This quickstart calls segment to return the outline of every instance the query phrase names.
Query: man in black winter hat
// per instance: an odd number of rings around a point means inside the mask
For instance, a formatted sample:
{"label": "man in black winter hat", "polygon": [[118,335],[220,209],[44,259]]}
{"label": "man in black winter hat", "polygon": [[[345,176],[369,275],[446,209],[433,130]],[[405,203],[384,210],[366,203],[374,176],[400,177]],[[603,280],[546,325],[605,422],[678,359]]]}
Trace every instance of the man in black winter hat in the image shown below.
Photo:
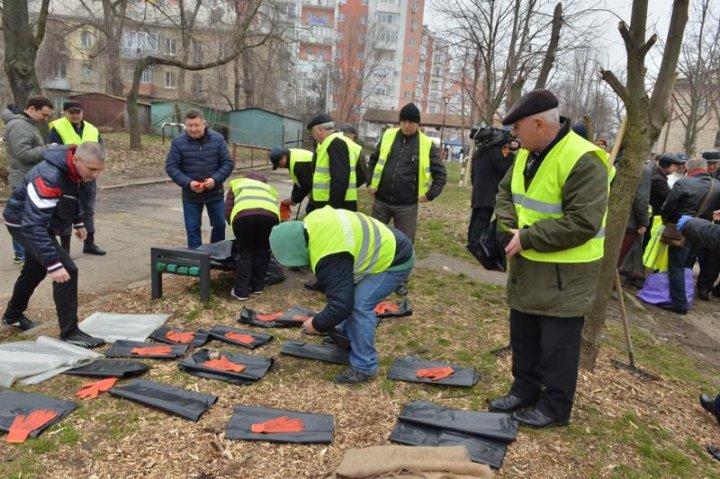
{"label": "man in black winter hat", "polygon": [[[413,243],[417,227],[418,203],[431,201],[441,194],[447,178],[446,169],[441,160],[439,152],[433,141],[418,129],[421,118],[419,108],[411,102],[399,111],[399,127],[387,129],[382,136],[375,153],[371,154],[368,169],[369,174],[368,184],[370,193],[374,196],[372,212],[373,217],[387,224],[392,220],[394,227],[403,232]],[[407,287],[403,284],[398,289],[398,294],[407,294]]]}

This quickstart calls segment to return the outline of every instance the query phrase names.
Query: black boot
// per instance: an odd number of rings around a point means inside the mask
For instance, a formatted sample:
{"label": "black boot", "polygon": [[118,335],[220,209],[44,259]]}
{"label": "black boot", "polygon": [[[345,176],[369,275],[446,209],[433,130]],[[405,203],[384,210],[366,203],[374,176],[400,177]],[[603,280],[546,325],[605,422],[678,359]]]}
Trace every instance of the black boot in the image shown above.
{"label": "black boot", "polygon": [[106,254],[106,251],[100,248],[95,244],[94,239],[94,233],[88,233],[86,238],[84,242],[83,253],[88,254],[97,255],[101,256]]}
{"label": "black boot", "polygon": [[70,235],[61,235],[60,238],[60,243],[63,250],[69,255],[70,253],[70,248],[72,235],[68,234]]}

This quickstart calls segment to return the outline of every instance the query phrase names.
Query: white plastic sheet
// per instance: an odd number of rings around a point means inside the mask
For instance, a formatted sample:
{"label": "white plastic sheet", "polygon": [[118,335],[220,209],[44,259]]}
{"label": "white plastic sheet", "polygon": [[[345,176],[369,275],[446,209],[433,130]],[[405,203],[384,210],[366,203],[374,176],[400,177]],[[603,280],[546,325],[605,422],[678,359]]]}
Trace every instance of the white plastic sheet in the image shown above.
{"label": "white plastic sheet", "polygon": [[86,365],[91,363],[104,355],[50,337],[40,336],[34,341],[20,341],[0,344],[0,386],[11,387],[15,381],[19,380],[23,384],[36,384],[53,377],[67,370]]}
{"label": "white plastic sheet", "polygon": [[101,338],[109,343],[113,343],[118,340],[145,341],[154,331],[165,323],[170,316],[166,314],[122,314],[99,312],[95,312],[78,325],[81,330],[90,335],[96,337]]}

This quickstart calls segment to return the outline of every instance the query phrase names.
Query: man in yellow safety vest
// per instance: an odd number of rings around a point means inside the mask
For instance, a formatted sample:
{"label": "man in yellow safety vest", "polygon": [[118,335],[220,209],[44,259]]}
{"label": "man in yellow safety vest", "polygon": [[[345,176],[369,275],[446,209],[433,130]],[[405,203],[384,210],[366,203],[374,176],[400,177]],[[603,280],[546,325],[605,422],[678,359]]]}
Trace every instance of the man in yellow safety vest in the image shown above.
{"label": "man in yellow safety vest", "polygon": [[313,152],[304,149],[275,147],[270,150],[268,154],[269,159],[273,165],[272,170],[276,170],[279,168],[288,168],[290,178],[293,182],[293,187],[290,198],[284,199],[281,203],[291,206],[300,204],[307,195],[309,195],[312,189],[313,169]]}

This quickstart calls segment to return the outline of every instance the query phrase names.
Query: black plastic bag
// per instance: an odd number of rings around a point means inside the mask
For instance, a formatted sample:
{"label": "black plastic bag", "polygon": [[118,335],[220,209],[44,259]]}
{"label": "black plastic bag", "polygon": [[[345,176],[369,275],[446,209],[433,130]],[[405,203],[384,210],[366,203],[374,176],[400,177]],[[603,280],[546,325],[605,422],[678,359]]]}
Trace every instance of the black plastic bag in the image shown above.
{"label": "black plastic bag", "polygon": [[316,344],[299,341],[289,340],[283,343],[281,350],[281,354],[339,364],[349,365],[349,351],[336,346],[332,344]]}
{"label": "black plastic bag", "polygon": [[[266,344],[273,339],[273,336],[267,334],[259,333],[247,330],[219,325],[215,325],[209,332],[209,335],[213,338],[233,345],[253,349]],[[229,333],[234,333],[252,337],[252,342],[245,342],[231,339],[226,336],[224,336]]]}
{"label": "black plastic bag", "polygon": [[28,436],[34,438],[39,436],[45,429],[58,422],[78,407],[77,403],[58,399],[38,394],[18,392],[6,390],[0,392],[0,430],[8,432],[17,415],[27,415],[32,412],[38,410],[52,410],[59,414],[55,418],[44,425],[32,431]]}
{"label": "black plastic bag", "polygon": [[243,307],[240,312],[238,318],[238,322],[242,324],[246,324],[254,326],[267,328],[280,327],[301,327],[304,321],[311,317],[316,315],[317,313],[298,306],[295,306],[287,311],[268,314],[262,313],[249,308]]}
{"label": "black plastic bag", "polygon": [[[232,416],[229,421],[225,436],[226,439],[236,439],[256,441],[263,441],[285,443],[317,443],[328,444],[332,442],[334,431],[334,418],[330,415],[298,412],[279,409],[242,406],[234,406]],[[278,418],[286,416],[290,419],[302,419],[305,431],[289,433],[277,433],[269,434],[251,432],[252,425]]]}
{"label": "black plastic bag", "polygon": [[208,332],[199,330],[195,331],[185,330],[181,328],[178,328],[162,326],[153,332],[148,338],[167,344],[184,344],[173,341],[167,337],[168,332],[181,333],[193,333],[193,340],[189,343],[185,343],[191,348],[196,348],[204,346],[210,339]]}
{"label": "black plastic bag", "polygon": [[111,388],[108,392],[113,395],[164,411],[196,422],[217,400],[217,396],[185,390],[174,386],[138,379],[124,385]]}
{"label": "black plastic bag", "polygon": [[[392,364],[387,376],[389,379],[430,384],[434,384],[450,386],[471,387],[475,385],[480,378],[480,374],[473,368],[463,367],[458,365],[433,361],[429,361],[411,356],[401,359],[395,359]],[[428,378],[418,378],[416,375],[416,370],[426,368],[434,368],[437,367],[452,367],[454,371],[452,375],[446,378],[436,380],[432,380]]]}
{"label": "black plastic bag", "polygon": [[376,317],[379,318],[402,317],[409,316],[413,314],[412,308],[408,299],[404,299],[399,301],[381,301],[375,308]]}
{"label": "black plastic bag", "polygon": [[638,235],[628,250],[619,269],[619,273],[631,279],[640,280],[644,280],[646,276],[646,269],[643,263],[643,235]]}
{"label": "black plastic bag", "polygon": [[112,358],[125,358],[129,357],[134,358],[161,359],[174,359],[186,353],[188,349],[188,345],[168,345],[171,349],[170,353],[166,354],[154,354],[144,355],[133,353],[132,350],[136,348],[145,348],[163,346],[165,345],[161,344],[148,342],[142,342],[123,340],[117,340],[109,350],[104,351],[104,356]]}
{"label": "black plastic bag", "polygon": [[66,371],[62,374],[81,376],[96,377],[104,378],[109,377],[127,378],[140,375],[147,371],[150,367],[142,362],[130,360],[115,360],[101,359],[84,366]]}
{"label": "black plastic bag", "polygon": [[273,285],[279,283],[283,281],[287,278],[282,267],[272,255],[271,257],[264,280],[264,285]]}
{"label": "black plastic bag", "polygon": [[469,411],[446,408],[427,401],[413,401],[404,407],[399,417],[400,421],[444,429],[507,442],[512,442],[517,438],[518,423],[512,419],[509,414],[501,413]]}
{"label": "black plastic bag", "polygon": [[[197,250],[210,252],[211,256],[210,261],[211,268],[227,271],[234,271],[236,268],[235,253],[235,240],[231,239],[209,244],[203,244]],[[286,279],[282,266],[281,266],[272,255],[270,260],[264,281],[264,285],[271,285],[279,283]]]}
{"label": "black plastic bag", "polygon": [[468,250],[480,263],[487,270],[504,272],[506,269],[506,258],[504,250],[505,246],[513,237],[508,233],[497,234],[497,224],[494,220],[481,234],[476,240],[466,246]]}
{"label": "black plastic bag", "polygon": [[495,468],[500,468],[507,449],[507,442],[478,437],[473,435],[416,424],[398,421],[389,438],[393,442],[414,446],[451,446],[462,445],[466,447],[469,457],[473,462],[485,464]]}
{"label": "black plastic bag", "polygon": [[179,363],[179,368],[188,373],[197,376],[209,379],[216,379],[237,384],[250,384],[258,380],[262,379],[272,366],[274,362],[273,358],[269,358],[261,356],[254,356],[231,352],[221,351],[215,356],[225,356],[229,360],[237,364],[241,364],[246,367],[242,372],[222,371],[205,366],[203,363],[213,358],[209,350],[201,349]]}

